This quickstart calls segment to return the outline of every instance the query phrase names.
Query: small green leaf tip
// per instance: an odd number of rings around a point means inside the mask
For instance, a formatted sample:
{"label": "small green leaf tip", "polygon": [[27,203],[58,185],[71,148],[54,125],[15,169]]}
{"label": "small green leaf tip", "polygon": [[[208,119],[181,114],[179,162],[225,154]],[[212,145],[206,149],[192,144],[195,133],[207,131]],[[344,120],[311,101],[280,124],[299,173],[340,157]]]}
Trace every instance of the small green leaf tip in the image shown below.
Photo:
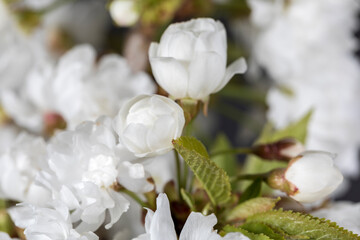
{"label": "small green leaf tip", "polygon": [[172,141],[176,150],[184,159],[186,163],[191,169],[194,173],[197,178],[201,183],[206,191],[213,205],[220,205],[230,201],[231,189],[229,178],[225,171],[219,167],[212,161],[210,159],[207,151],[203,144],[194,137],[187,137],[185,136]]}

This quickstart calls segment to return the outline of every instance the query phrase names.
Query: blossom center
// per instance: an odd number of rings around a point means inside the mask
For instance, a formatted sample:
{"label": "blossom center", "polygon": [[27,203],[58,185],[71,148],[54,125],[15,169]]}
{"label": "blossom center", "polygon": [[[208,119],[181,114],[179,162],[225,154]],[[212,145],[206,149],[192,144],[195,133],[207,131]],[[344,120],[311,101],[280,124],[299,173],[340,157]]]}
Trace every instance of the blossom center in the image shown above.
{"label": "blossom center", "polygon": [[101,155],[97,155],[97,156],[90,159],[89,162],[87,171],[83,174],[83,181],[88,181],[92,182],[101,187],[108,187],[113,184],[116,180],[117,174],[118,172],[116,168],[116,162],[114,158],[109,156]]}

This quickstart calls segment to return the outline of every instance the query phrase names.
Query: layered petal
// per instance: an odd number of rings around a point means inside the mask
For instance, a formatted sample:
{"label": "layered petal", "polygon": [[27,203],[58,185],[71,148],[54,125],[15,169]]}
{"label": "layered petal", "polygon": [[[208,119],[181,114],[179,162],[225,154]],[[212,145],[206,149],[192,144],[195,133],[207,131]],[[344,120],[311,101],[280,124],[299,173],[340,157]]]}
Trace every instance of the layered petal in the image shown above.
{"label": "layered petal", "polygon": [[214,52],[206,52],[202,53],[197,53],[194,57],[190,63],[189,68],[189,82],[188,91],[189,97],[196,99],[204,99],[211,94],[218,85],[224,75],[226,62],[220,55]]}
{"label": "layered petal", "polygon": [[150,58],[150,63],[152,68],[153,74],[159,85],[169,93],[172,97],[177,98],[182,98],[186,97],[189,84],[189,80],[188,73],[183,63],[176,59],[168,57],[167,58],[163,57],[157,57],[155,58]]}
{"label": "layered petal", "polygon": [[213,91],[214,93],[220,91],[230,80],[235,74],[240,74],[245,73],[245,72],[247,69],[247,65],[244,58],[240,58],[238,59],[227,67],[226,70],[225,74],[223,78],[216,87]]}

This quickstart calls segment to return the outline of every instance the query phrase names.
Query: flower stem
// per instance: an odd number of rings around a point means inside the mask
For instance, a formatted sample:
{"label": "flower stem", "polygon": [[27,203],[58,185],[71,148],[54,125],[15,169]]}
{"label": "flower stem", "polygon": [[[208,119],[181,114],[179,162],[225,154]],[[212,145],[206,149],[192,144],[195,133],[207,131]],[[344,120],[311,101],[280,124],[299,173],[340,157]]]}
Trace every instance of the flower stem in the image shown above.
{"label": "flower stem", "polygon": [[185,189],[187,189],[187,182],[188,178],[189,168],[185,162],[184,166],[184,170],[182,182],[181,186]]}
{"label": "flower stem", "polygon": [[267,173],[251,174],[247,174],[236,176],[230,179],[231,184],[232,183],[243,180],[252,180],[259,179],[259,178],[263,180],[264,180],[269,176],[269,172],[265,172]]}
{"label": "flower stem", "polygon": [[126,194],[132,198],[134,200],[140,205],[143,207],[141,208],[150,208],[149,204],[145,202],[141,199],[140,198],[137,194],[127,189],[121,189],[120,192],[122,192]]}
{"label": "flower stem", "polygon": [[231,154],[250,154],[254,151],[253,150],[252,148],[233,148],[235,149],[230,149],[217,151],[211,154],[211,157],[218,156],[216,155]]}
{"label": "flower stem", "polygon": [[179,196],[181,196],[180,189],[182,188],[181,173],[181,168],[180,159],[178,154],[176,150],[174,148],[173,152],[174,151],[176,166],[177,175],[178,191]]}

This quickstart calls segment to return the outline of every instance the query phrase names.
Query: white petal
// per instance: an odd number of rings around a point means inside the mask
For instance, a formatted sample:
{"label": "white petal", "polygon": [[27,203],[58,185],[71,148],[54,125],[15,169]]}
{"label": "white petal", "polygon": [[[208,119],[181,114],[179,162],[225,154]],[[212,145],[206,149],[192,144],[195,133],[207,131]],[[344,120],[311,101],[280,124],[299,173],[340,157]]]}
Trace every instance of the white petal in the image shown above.
{"label": "white petal", "polygon": [[155,42],[152,42],[149,47],[148,53],[149,57],[149,59],[153,58],[158,57],[158,52],[159,44]]}
{"label": "white petal", "polygon": [[187,96],[188,82],[188,74],[185,68],[182,63],[172,58],[150,58],[151,67],[155,78],[158,84],[164,89],[172,96],[176,98],[183,98]]}
{"label": "white petal", "polygon": [[70,209],[74,209],[78,207],[79,207],[79,201],[78,201],[73,193],[69,188],[64,185],[61,188],[60,193],[61,199],[69,208]]}
{"label": "white petal", "polygon": [[19,204],[15,207],[11,207],[13,208],[8,209],[8,212],[15,224],[17,226],[21,228],[25,228],[35,223],[34,215],[35,211],[33,207],[31,205],[25,204]]}
{"label": "white petal", "polygon": [[146,216],[145,217],[145,229],[147,233],[150,232],[151,225],[152,221],[152,219],[155,213],[150,209],[146,208],[147,212]]}
{"label": "white petal", "polygon": [[166,194],[160,194],[157,198],[157,209],[153,216],[151,221],[151,225],[148,233],[151,235],[151,239],[162,240],[176,240],[177,238],[175,230],[173,221],[171,217],[169,201],[168,200]]}
{"label": "white petal", "polygon": [[191,98],[198,99],[204,99],[209,96],[220,83],[225,73],[225,69],[226,63],[224,59],[218,54],[214,52],[206,52],[202,53],[197,53],[194,57],[190,63],[189,68],[189,78],[188,93]]}
{"label": "white petal", "polygon": [[217,92],[221,90],[230,80],[235,74],[240,74],[244,73],[247,69],[247,65],[245,60],[244,58],[240,58],[227,67],[224,78],[223,78],[221,82],[216,88],[213,92]]}
{"label": "white petal", "polygon": [[94,48],[91,45],[85,44],[81,45],[79,45],[73,48],[64,55],[63,55],[59,61],[58,68],[58,72],[67,71],[69,70],[67,69],[80,69],[84,72],[87,72],[92,66],[95,60],[96,53]]}
{"label": "white petal", "polygon": [[151,191],[153,189],[153,185],[147,181],[147,174],[145,174],[145,171],[143,165],[137,163],[135,164],[131,164],[130,162],[124,161],[126,162],[122,162],[119,166],[119,174],[118,179],[117,177],[119,183],[131,191],[138,193],[142,193]]}
{"label": "white petal", "polygon": [[109,211],[111,219],[110,223],[109,223],[104,227],[107,229],[111,228],[120,218],[122,214],[128,210],[130,205],[129,201],[125,198],[119,193],[112,190],[109,190],[109,192],[111,196],[115,201],[115,205],[114,208],[109,209]]}
{"label": "white petal", "polygon": [[150,150],[147,144],[145,136],[147,135],[148,130],[144,125],[140,124],[132,123],[126,127],[121,136],[121,140],[124,145],[138,157],[144,157],[148,152],[149,154]]}
{"label": "white petal", "polygon": [[205,216],[200,213],[194,212],[192,212],[189,216],[184,226],[180,235],[180,240],[195,240],[193,239],[200,240],[219,240],[222,238],[213,230],[213,226],[217,223],[217,219],[215,215],[214,214],[208,215],[210,216]]}
{"label": "white petal", "polygon": [[196,42],[196,38],[194,33],[186,31],[177,31],[170,34],[163,34],[161,38],[160,43],[158,50],[159,57],[167,57],[176,59],[182,61],[189,61],[193,55]]}
{"label": "white petal", "polygon": [[227,57],[227,49],[226,32],[224,28],[222,28],[222,30],[214,32],[202,32],[197,40],[195,48],[196,52],[215,52],[221,56],[226,63]]}

